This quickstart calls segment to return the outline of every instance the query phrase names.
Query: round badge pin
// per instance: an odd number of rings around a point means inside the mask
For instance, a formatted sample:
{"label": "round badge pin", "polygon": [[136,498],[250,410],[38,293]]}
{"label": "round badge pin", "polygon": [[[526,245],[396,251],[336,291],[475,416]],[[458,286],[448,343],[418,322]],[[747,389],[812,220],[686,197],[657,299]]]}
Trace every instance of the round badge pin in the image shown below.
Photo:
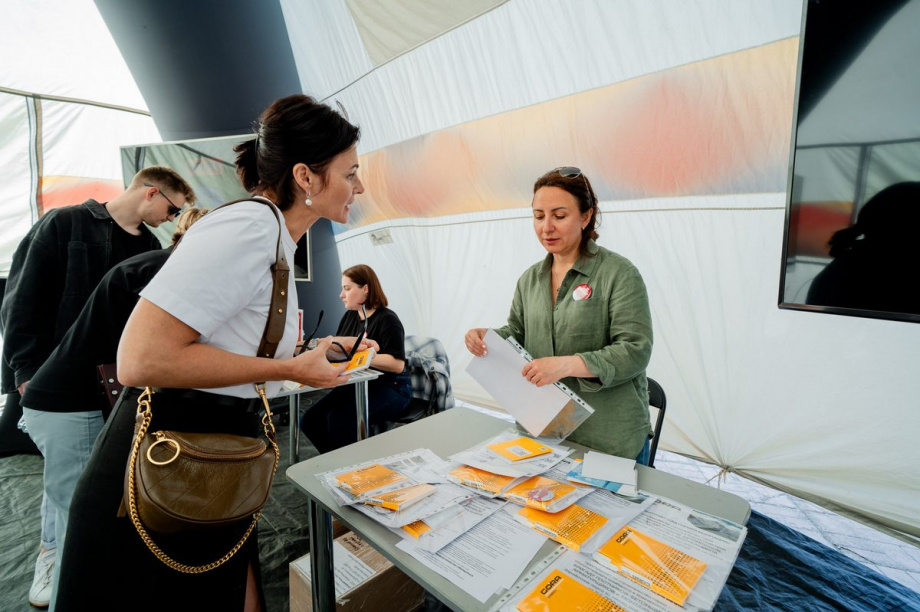
{"label": "round badge pin", "polygon": [[551,490],[542,486],[537,488],[533,489],[528,492],[528,497],[532,500],[540,502],[544,502],[552,500],[555,496],[555,493]]}
{"label": "round badge pin", "polygon": [[574,301],[579,301],[587,299],[591,296],[592,292],[591,287],[587,284],[581,284],[574,289],[572,296]]}

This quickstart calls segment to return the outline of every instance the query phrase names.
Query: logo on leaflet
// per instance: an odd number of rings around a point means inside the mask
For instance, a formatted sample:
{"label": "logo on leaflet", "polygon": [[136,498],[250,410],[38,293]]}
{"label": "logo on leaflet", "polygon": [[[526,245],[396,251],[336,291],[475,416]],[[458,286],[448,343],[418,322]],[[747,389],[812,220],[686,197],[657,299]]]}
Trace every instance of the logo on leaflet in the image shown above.
{"label": "logo on leaflet", "polygon": [[562,575],[558,573],[543,587],[543,589],[539,592],[543,595],[547,595],[556,585],[558,583],[562,580]]}

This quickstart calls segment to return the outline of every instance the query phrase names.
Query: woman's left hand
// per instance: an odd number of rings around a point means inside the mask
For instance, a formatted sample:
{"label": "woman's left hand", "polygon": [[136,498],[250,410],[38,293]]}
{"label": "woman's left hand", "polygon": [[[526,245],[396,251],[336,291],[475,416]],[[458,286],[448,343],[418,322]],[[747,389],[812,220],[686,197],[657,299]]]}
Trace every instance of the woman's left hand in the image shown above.
{"label": "woman's left hand", "polygon": [[574,359],[583,364],[581,358],[577,356],[563,356],[561,357],[549,357],[539,358],[529,362],[525,365],[522,371],[522,375],[530,382],[539,387],[553,384],[565,377],[573,375],[572,365],[576,365],[571,361]]}

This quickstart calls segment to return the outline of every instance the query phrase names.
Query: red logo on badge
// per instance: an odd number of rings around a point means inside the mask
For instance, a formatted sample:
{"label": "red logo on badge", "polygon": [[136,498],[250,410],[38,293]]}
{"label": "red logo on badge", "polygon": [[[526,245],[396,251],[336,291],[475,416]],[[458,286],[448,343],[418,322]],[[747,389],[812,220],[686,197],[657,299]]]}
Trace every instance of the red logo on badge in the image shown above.
{"label": "red logo on badge", "polygon": [[572,296],[573,296],[573,300],[578,301],[587,299],[591,296],[592,292],[591,287],[587,284],[581,284],[574,289]]}

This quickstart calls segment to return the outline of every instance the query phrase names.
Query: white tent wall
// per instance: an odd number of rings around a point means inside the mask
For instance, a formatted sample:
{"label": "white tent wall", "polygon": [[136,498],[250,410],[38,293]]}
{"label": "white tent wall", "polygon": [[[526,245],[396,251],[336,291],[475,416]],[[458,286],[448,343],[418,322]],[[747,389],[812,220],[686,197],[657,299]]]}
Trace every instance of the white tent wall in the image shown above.
{"label": "white tent wall", "polygon": [[[907,534],[920,535],[920,486],[917,482],[920,378],[914,375],[920,328],[906,324],[778,310],[777,303],[796,54],[782,45],[799,34],[801,3],[789,0],[765,3],[644,1],[630,2],[511,1],[385,64],[373,67],[345,2],[283,2],[292,42],[326,77],[300,70],[306,93],[340,101],[362,128],[362,169],[369,188],[350,224],[337,237],[342,266],[365,262],[376,269],[408,333],[438,337],[448,349],[457,397],[486,404],[492,402],[463,371],[469,359],[461,340],[468,327],[503,324],[518,275],[543,255],[529,224],[530,185],[539,174],[559,164],[578,164],[596,184],[604,212],[600,243],[630,258],[644,274],[651,299],[656,338],[649,374],[664,384],[670,403],[662,447],[693,456]],[[630,91],[656,82],[655,76],[708,61],[712,67],[726,56],[731,86],[714,92],[696,91],[713,117],[687,116],[680,105],[641,108],[617,106]],[[637,135],[621,125],[609,131],[629,110],[636,119],[635,130],[660,147],[651,152],[636,147],[635,159],[609,150]],[[574,120],[594,90],[616,103],[586,120],[609,140],[600,141]],[[322,44],[324,34],[305,17],[320,6],[339,21],[326,32],[351,36],[352,45]],[[695,182],[686,157],[698,157],[707,180]],[[639,163],[652,155],[656,171],[642,176]],[[716,126],[716,133],[692,132],[696,124]],[[734,57],[745,70],[728,66]]]}
{"label": "white tent wall", "polygon": [[119,146],[140,142],[155,142],[161,140],[133,79],[92,0],[51,0],[39,3],[22,0],[6,0],[0,25],[0,118],[0,158],[5,176],[0,192],[0,276],[7,276],[13,253],[20,240],[43,211],[56,206],[79,203],[88,198],[115,195],[123,189]]}

